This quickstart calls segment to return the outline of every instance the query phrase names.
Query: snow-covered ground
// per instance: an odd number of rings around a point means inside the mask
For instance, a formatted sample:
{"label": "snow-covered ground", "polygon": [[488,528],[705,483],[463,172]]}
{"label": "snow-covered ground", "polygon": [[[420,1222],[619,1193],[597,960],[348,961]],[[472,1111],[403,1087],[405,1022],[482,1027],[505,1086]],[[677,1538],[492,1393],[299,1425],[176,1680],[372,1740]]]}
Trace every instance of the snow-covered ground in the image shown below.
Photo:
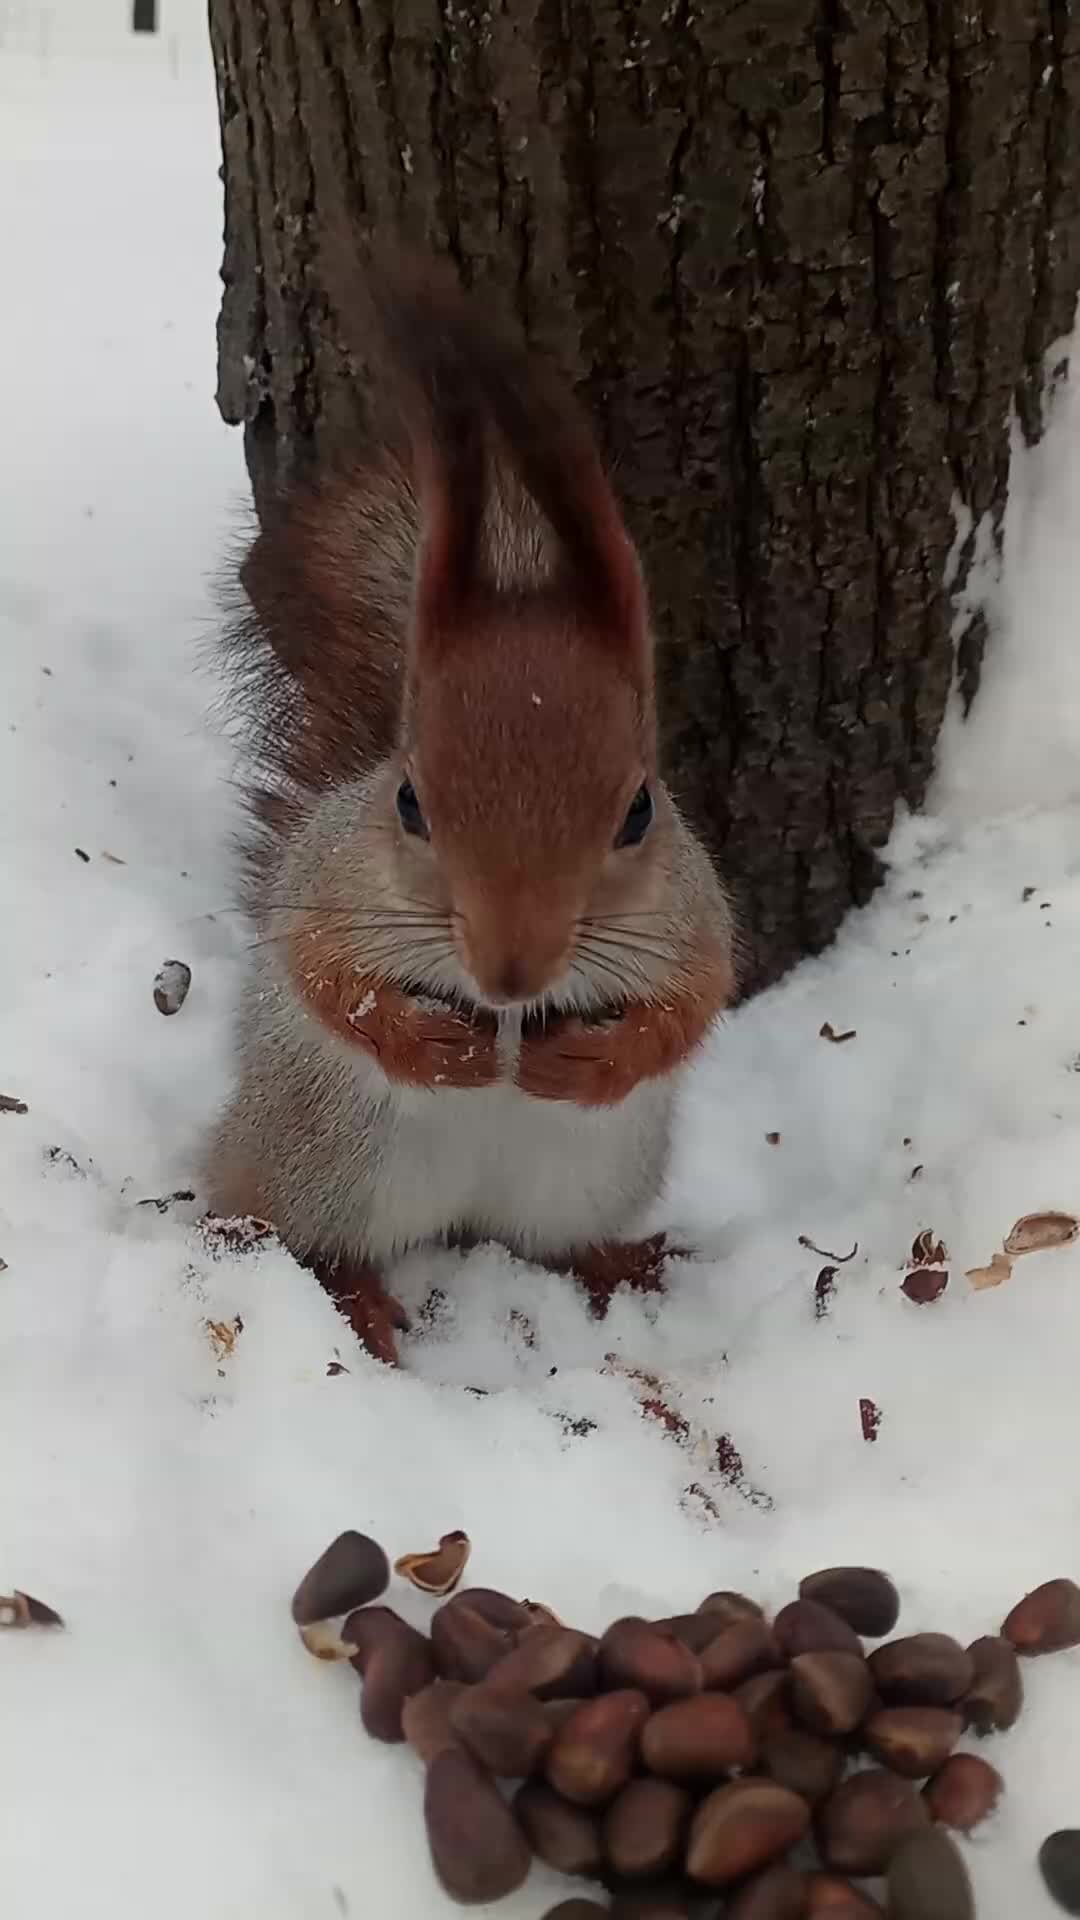
{"label": "snow-covered ground", "polygon": [[[6,748],[0,763],[0,1091],[29,1105],[0,1119],[0,1591],[20,1585],[62,1610],[68,1633],[0,1635],[0,1910],[21,1920],[328,1920],[371,1913],[412,1920],[450,1910],[432,1884],[420,1831],[415,1762],[361,1738],[351,1675],[313,1664],[295,1640],[286,1603],[300,1572],[341,1526],[361,1525],[400,1553],[463,1525],[476,1543],[471,1577],[533,1595],[587,1627],[627,1610],[669,1611],[722,1584],[780,1603],[811,1567],[854,1559],[890,1567],[903,1589],[906,1624],[975,1636],[1039,1579],[1080,1569],[1077,1384],[1080,1246],[1028,1258],[994,1291],[969,1285],[1020,1213],[1080,1206],[1080,654],[1077,647],[1080,391],[1065,395],[1046,446],[1016,465],[1001,625],[974,723],[950,728],[936,811],[897,831],[890,888],[835,948],[718,1033],[686,1101],[667,1214],[711,1252],[678,1272],[662,1304],[625,1298],[597,1325],[570,1284],[484,1252],[411,1260],[398,1288],[414,1306],[442,1291],[394,1376],[364,1358],[318,1287],[282,1253],[211,1259],[190,1229],[196,1206],[139,1204],[190,1184],[194,1145],[228,1078],[227,1021],[247,936],[230,904],[228,755],[206,716],[214,688],[192,665],[209,613],[204,581],[245,492],[240,450],[212,407],[218,220],[214,113],[206,75],[165,64],[0,60],[0,221],[5,293],[0,329],[0,668]],[[968,1848],[983,1920],[1050,1914],[1033,1865],[1040,1838],[1080,1816],[1080,1653],[1031,1669],[1025,1718],[994,1752],[1009,1784],[1004,1809]],[[914,1307],[899,1289],[914,1235],[927,1228],[947,1242],[950,1285],[936,1306]],[[689,1431],[680,1443],[639,1409],[630,1367],[656,1374]],[[180,1016],[161,1019],[150,986],[165,957],[188,961],[195,984]],[[823,1317],[813,1307],[824,1260],[801,1241],[847,1254]],[[551,1894],[539,1874],[506,1920],[536,1920]],[[860,1400],[881,1408],[877,1441],[862,1438]],[[822,1023],[857,1037],[830,1045]]]}

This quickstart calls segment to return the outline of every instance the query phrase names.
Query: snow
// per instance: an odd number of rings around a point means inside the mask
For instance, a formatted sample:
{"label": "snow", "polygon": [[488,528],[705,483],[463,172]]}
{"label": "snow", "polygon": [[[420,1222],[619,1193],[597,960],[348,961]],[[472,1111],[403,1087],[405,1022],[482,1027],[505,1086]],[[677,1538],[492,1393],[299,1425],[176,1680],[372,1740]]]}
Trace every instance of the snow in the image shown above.
{"label": "snow", "polygon": [[[593,1323],[571,1284],[486,1251],[410,1259],[394,1286],[423,1316],[399,1376],[367,1361],[314,1283],[281,1251],[213,1256],[193,1231],[197,1203],[138,1204],[191,1186],[195,1147],[228,1081],[228,1021],[248,936],[230,901],[231,759],[200,650],[210,616],[206,582],[245,498],[240,448],[212,408],[218,220],[214,113],[205,61],[0,57],[0,220],[5,258],[0,684],[8,736],[0,771],[0,1090],[29,1104],[0,1122],[0,1592],[19,1585],[60,1609],[69,1631],[0,1635],[0,1907],[22,1919],[315,1920],[375,1911],[408,1920],[450,1911],[429,1877],[414,1761],[361,1737],[352,1674],[310,1661],[289,1624],[287,1599],[304,1568],[343,1525],[367,1528],[396,1555],[463,1525],[476,1543],[470,1577],[537,1597],[589,1628],[628,1610],[667,1612],[723,1584],[779,1605],[812,1567],[859,1559],[895,1572],[909,1629],[990,1632],[1023,1590],[1080,1562],[1076,1397],[1080,1246],[1025,1258],[996,1291],[968,1286],[1020,1213],[1080,1203],[1080,837],[1075,528],[1080,512],[1080,392],[1066,391],[1044,447],[1014,460],[1005,579],[995,598],[985,690],[966,727],[953,715],[932,811],[897,828],[889,888],[825,956],[725,1024],[685,1099],[665,1219],[707,1256],[680,1264],[662,1304],[626,1297]],[[983,1920],[1051,1914],[1032,1864],[1043,1835],[1076,1819],[1080,1774],[1080,1653],[1029,1668],[1025,1718],[993,1751],[1009,1785],[1004,1808],[968,1848]],[[899,1291],[913,1236],[928,1227],[947,1242],[951,1285],[936,1306],[916,1308]],[[191,995],[172,1019],[155,1011],[152,980],[166,958],[192,966]],[[633,1367],[659,1377],[685,1439],[642,1415]],[[539,1872],[506,1920],[535,1920],[556,1884]],[[824,1264],[838,1268],[827,1313],[814,1316],[814,1282]],[[861,1438],[860,1399],[882,1409],[878,1439]],[[404,1590],[395,1602],[421,1622],[428,1605]]]}

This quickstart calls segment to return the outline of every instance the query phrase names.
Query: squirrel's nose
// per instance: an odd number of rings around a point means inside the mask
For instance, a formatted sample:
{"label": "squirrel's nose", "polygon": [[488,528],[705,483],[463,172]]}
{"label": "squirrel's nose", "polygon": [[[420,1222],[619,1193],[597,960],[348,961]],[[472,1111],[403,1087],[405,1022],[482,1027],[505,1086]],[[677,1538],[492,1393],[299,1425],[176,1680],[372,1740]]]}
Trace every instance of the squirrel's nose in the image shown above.
{"label": "squirrel's nose", "polygon": [[508,946],[503,942],[466,939],[464,956],[469,970],[483,998],[495,1005],[513,1005],[537,999],[550,988],[564,971],[566,965],[565,942],[544,942],[533,940]]}

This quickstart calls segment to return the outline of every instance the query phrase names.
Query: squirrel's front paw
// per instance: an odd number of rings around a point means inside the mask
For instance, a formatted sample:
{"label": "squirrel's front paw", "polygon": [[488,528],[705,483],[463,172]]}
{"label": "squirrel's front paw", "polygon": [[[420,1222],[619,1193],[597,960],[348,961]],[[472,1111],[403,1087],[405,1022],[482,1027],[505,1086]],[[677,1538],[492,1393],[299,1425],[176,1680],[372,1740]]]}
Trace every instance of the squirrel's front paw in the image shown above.
{"label": "squirrel's front paw", "polygon": [[619,1104],[649,1071],[647,1053],[642,1050],[643,1024],[649,1009],[632,1006],[618,1015],[592,1022],[576,1017],[559,1018],[543,1026],[528,1027],[523,1033],[515,1081],[523,1092],[540,1099],[569,1102],[588,1108]]}
{"label": "squirrel's front paw", "polygon": [[391,985],[370,986],[360,997],[348,1020],[355,1039],[367,1046],[388,1078],[416,1087],[471,1089],[492,1085],[500,1072],[496,1049],[497,1027],[494,1017],[477,1012],[468,1014],[430,1000],[411,996]]}

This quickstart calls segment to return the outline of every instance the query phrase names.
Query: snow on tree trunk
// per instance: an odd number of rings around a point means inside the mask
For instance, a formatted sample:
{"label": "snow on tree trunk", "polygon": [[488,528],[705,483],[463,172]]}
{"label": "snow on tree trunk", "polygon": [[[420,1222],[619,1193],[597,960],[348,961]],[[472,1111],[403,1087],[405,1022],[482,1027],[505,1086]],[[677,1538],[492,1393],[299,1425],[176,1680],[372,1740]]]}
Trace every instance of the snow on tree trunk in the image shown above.
{"label": "snow on tree trunk", "polygon": [[321,236],[392,231],[453,254],[465,280],[510,311],[576,382],[597,422],[647,562],[660,641],[667,774],[687,811],[705,830],[742,899],[754,986],[828,941],[849,906],[869,898],[898,801],[921,803],[953,677],[972,698],[984,639],[979,619],[957,640],[945,575],[957,525],[996,530],[1006,483],[1011,408],[1030,437],[1038,432],[1046,353],[1070,328],[1080,269],[1080,21],[1066,0],[319,0],[210,0],[225,157],[225,249],[218,400],[226,420],[244,423],[256,499],[364,429],[363,386],[335,309]]}

